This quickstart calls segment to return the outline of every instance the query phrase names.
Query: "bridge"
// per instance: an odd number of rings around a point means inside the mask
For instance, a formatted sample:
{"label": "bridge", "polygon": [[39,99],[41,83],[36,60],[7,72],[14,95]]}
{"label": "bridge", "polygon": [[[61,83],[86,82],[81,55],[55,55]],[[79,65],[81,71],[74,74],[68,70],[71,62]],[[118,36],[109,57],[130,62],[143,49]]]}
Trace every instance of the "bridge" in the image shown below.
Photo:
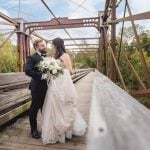
{"label": "bridge", "polygon": [[[13,26],[13,31],[3,34],[8,35],[6,39],[0,43],[0,50],[15,33],[17,36],[17,64],[18,72],[8,73],[0,73],[0,149],[5,150],[28,150],[32,149],[41,150],[91,150],[149,150],[150,144],[150,113],[149,109],[135,99],[140,96],[149,96],[150,92],[150,75],[148,66],[141,46],[139,37],[135,23],[136,20],[146,20],[150,19],[150,11],[137,14],[133,14],[128,0],[122,0],[118,1],[112,0],[106,0],[104,11],[99,11],[97,16],[89,18],[84,18],[70,19],[67,17],[61,18],[57,18],[51,9],[45,1],[41,0],[41,4],[45,6],[48,11],[53,17],[53,19],[46,21],[40,21],[28,22],[21,18],[14,19],[1,12],[0,11],[0,16],[4,21],[0,22],[1,25],[9,25]],[[43,39],[47,45],[51,44],[51,39],[46,39],[36,31],[45,30],[51,30],[55,29],[62,29],[67,34],[69,38],[64,38],[64,41],[71,41],[75,44],[70,43],[65,44],[74,64],[76,54],[82,54],[88,56],[94,56],[96,59],[96,68],[77,69],[75,68],[71,75],[75,86],[79,94],[78,104],[77,106],[84,118],[88,123],[88,130],[87,134],[81,137],[74,137],[63,144],[43,145],[41,139],[37,140],[31,138],[28,117],[27,113],[31,102],[31,96],[28,87],[30,80],[30,78],[24,75],[24,66],[26,62],[26,57],[31,54],[31,44],[35,38]],[[125,22],[131,22],[135,37],[137,47],[143,69],[145,73],[147,82],[143,82],[142,78],[138,73],[128,56],[125,49],[122,47],[124,26]],[[120,54],[124,57],[129,68],[133,74],[139,85],[139,89],[129,89],[127,86],[120,68]],[[70,28],[85,28],[95,28],[99,35],[98,37],[77,38],[71,36],[67,29]],[[119,43],[119,47],[116,43],[116,28],[118,23],[121,23],[121,35]],[[122,3],[124,4],[124,13],[122,18],[117,18],[117,10]],[[94,40],[98,43],[85,43],[93,48],[84,47],[84,44],[76,42],[82,40]],[[38,123],[40,124],[41,115],[39,111],[38,118]],[[119,48],[119,57],[117,53],[117,45]],[[78,5],[79,9],[83,5]],[[127,11],[129,16],[125,16]]]}

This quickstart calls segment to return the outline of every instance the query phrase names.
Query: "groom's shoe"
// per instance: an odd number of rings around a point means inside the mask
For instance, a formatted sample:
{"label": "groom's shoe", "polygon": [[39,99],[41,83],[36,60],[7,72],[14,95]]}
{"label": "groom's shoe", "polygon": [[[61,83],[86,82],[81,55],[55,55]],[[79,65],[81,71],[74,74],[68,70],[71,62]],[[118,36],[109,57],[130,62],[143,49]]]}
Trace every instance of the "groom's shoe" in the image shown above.
{"label": "groom's shoe", "polygon": [[38,131],[37,130],[33,130],[31,133],[32,137],[36,139],[39,139],[40,137],[40,135]]}

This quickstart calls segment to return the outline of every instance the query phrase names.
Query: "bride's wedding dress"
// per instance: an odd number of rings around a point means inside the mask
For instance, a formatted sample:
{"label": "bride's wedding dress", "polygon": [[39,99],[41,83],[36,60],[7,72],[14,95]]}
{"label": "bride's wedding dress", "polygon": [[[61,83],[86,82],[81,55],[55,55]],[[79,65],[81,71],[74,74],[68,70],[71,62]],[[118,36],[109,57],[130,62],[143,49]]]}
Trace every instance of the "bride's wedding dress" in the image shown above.
{"label": "bride's wedding dress", "polygon": [[71,76],[68,69],[64,69],[64,74],[54,79],[51,79],[50,83],[49,83],[47,92],[42,112],[42,140],[44,144],[60,142],[61,143],[65,143],[65,139],[67,138],[71,139],[73,135],[77,136],[81,136],[85,134],[87,128],[87,124],[82,117],[80,113],[76,107],[76,101],[78,97],[77,94],[76,90],[72,81]]}

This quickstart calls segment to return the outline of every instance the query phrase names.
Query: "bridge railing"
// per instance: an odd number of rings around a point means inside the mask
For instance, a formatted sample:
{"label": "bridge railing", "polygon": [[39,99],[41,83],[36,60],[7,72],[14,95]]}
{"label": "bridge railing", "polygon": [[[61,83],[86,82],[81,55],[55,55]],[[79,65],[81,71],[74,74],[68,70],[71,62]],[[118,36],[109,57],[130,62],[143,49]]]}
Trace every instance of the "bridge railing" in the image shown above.
{"label": "bridge railing", "polygon": [[[0,126],[1,126],[10,120],[14,118],[24,112],[28,110],[30,106],[31,101],[30,103],[31,97],[29,89],[28,91],[28,87],[30,80],[31,79],[27,76],[22,72],[23,73],[1,73],[0,76]],[[73,70],[71,74],[72,79],[74,83],[76,82],[90,72],[94,70],[95,69],[79,69],[77,70]]]}
{"label": "bridge railing", "polygon": [[92,91],[91,107],[88,134],[88,150],[150,150],[150,110],[148,109],[125,91],[118,86],[100,72],[96,71],[96,75],[94,79]]}

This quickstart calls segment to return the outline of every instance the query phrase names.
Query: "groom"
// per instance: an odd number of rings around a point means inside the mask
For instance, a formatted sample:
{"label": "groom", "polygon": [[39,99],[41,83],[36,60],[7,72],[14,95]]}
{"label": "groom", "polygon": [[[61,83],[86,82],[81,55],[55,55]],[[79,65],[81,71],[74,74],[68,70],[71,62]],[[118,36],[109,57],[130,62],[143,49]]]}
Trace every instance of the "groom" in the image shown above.
{"label": "groom", "polygon": [[45,79],[46,79],[45,75],[38,71],[37,64],[44,59],[42,58],[46,56],[46,51],[45,42],[44,44],[43,40],[37,40],[33,43],[34,49],[37,51],[32,55],[27,57],[27,61],[25,67],[25,71],[26,75],[30,76],[32,78],[30,83],[29,88],[31,90],[32,102],[29,111],[29,118],[31,130],[31,134],[33,138],[39,139],[40,137],[40,135],[37,129],[37,114],[39,109],[43,110],[42,109],[42,108],[44,101],[47,89],[47,83]]}

